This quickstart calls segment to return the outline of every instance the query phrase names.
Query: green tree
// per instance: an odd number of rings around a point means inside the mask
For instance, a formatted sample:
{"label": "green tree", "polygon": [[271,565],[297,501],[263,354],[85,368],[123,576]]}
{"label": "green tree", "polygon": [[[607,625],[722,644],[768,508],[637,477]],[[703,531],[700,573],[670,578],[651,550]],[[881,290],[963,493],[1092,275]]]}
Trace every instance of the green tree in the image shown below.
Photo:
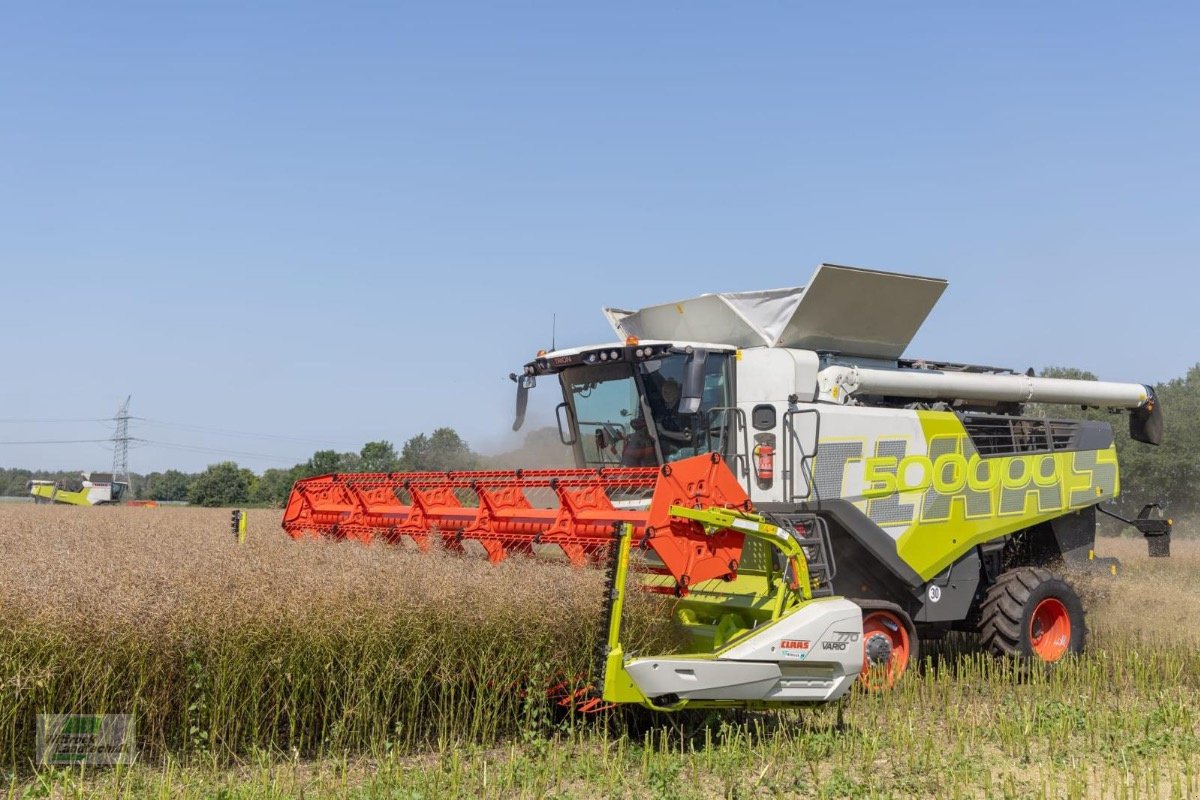
{"label": "green tree", "polygon": [[0,495],[7,496],[26,496],[29,492],[26,484],[35,476],[30,470],[16,468],[0,470]]}
{"label": "green tree", "polygon": [[365,443],[360,453],[360,468],[367,472],[390,472],[398,470],[401,462],[392,443],[384,440]]}
{"label": "green tree", "polygon": [[360,456],[355,453],[339,453],[333,450],[322,450],[314,453],[307,463],[302,467],[306,476],[358,471],[360,467]]}
{"label": "green tree", "polygon": [[1146,502],[1165,501],[1171,514],[1200,510],[1200,363],[1190,369],[1185,376],[1155,386],[1155,394],[1162,407],[1164,428],[1162,444],[1156,447],[1132,441],[1124,424],[1117,440],[1121,470],[1122,493],[1127,497],[1127,511]]}
{"label": "green tree", "polygon": [[277,507],[282,507],[286,500],[295,481],[304,476],[305,465],[298,465],[289,469],[282,469],[274,468],[265,470],[256,482],[251,500],[256,503],[261,503]]}
{"label": "green tree", "polygon": [[222,462],[210,466],[192,481],[188,493],[188,501],[194,505],[213,507],[229,506],[247,503],[251,498],[256,478],[251,470],[239,468],[235,462]]}
{"label": "green tree", "polygon": [[467,470],[476,468],[479,461],[478,457],[452,428],[442,427],[437,429],[429,436],[419,434],[409,439],[403,447],[400,461],[403,471],[428,471]]}
{"label": "green tree", "polygon": [[168,470],[162,473],[152,473],[147,476],[143,495],[148,499],[159,501],[183,501],[188,499],[188,490],[195,477],[177,470]]}
{"label": "green tree", "polygon": [[339,471],[340,461],[340,456],[335,450],[322,450],[314,453],[305,466],[305,471],[312,475],[332,473]]}

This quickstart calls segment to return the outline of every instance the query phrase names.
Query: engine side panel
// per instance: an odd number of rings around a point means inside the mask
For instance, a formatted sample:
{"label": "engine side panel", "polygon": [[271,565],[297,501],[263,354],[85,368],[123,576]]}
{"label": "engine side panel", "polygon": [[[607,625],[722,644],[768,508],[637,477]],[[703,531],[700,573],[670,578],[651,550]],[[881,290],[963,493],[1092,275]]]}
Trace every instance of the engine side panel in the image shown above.
{"label": "engine side panel", "polygon": [[822,501],[841,499],[853,505],[894,540],[898,556],[926,581],[934,577],[975,546],[1112,498],[1120,491],[1115,449],[1110,445],[1102,449],[981,456],[957,415],[951,412],[915,411],[874,408],[820,406],[821,430],[818,452],[812,461],[813,495],[808,502],[818,509]]}

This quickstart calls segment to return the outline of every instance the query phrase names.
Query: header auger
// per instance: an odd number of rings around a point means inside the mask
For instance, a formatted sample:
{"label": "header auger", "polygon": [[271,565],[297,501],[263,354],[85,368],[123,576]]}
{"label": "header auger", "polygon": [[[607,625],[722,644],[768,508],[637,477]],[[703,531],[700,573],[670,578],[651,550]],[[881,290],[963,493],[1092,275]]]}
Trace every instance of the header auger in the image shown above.
{"label": "header auger", "polygon": [[[515,553],[562,552],[572,564],[605,563],[609,569],[605,632],[595,676],[603,694],[587,705],[632,702],[667,711],[691,705],[756,707],[837,699],[858,677],[871,689],[891,686],[916,656],[919,641],[958,631],[977,634],[983,647],[999,656],[1055,661],[1084,650],[1083,605],[1062,569],[1116,572],[1116,561],[1095,557],[1096,511],[1128,521],[1148,537],[1151,555],[1168,555],[1171,524],[1152,506],[1130,521],[1102,507],[1121,490],[1113,433],[1109,424],[1028,414],[1026,404],[1097,407],[1127,412],[1131,438],[1154,446],[1162,439],[1163,411],[1149,385],[1043,378],[1003,368],[901,357],[946,286],[943,280],[822,264],[804,288],[703,296],[635,311],[604,310],[620,341],[540,353],[517,374],[516,430],[537,380],[553,380],[562,392],[557,414],[561,439],[574,452],[575,469],[319,476],[297,482],[285,511],[284,526],[292,536],[314,535],[479,551],[495,562]],[[636,586],[677,596],[669,612],[689,643],[685,654],[635,657],[620,646],[621,615],[630,556],[637,553]]]}

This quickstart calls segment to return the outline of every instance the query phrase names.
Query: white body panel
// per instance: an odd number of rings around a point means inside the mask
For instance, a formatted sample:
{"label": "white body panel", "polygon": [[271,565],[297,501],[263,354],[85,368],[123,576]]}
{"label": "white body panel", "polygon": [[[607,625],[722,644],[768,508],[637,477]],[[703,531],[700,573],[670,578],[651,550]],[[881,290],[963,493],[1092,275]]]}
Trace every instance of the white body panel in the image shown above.
{"label": "white body panel", "polygon": [[85,481],[84,485],[87,490],[88,501],[93,505],[98,504],[111,502],[113,498],[112,483],[107,483],[91,484]]}
{"label": "white body panel", "polygon": [[[113,483],[101,481],[93,482],[88,478],[88,474],[84,473],[79,493],[57,488],[57,482],[48,480],[30,480],[31,494],[33,488],[47,486],[54,487],[51,496],[44,499],[55,500],[59,492],[69,493],[73,495],[81,493],[89,505],[109,504],[114,501]],[[128,484],[120,483],[119,487],[127,488]],[[67,502],[61,499],[57,502]],[[36,498],[42,495],[35,495]]]}
{"label": "white body panel", "polygon": [[822,702],[839,698],[849,689],[861,671],[863,662],[862,612],[859,606],[841,597],[813,601],[775,623],[758,631],[712,660],[678,657],[635,659],[626,664],[626,670],[640,690],[650,699],[673,694],[685,699],[704,700],[752,700],[806,702]]}
{"label": "white body panel", "polygon": [[742,350],[737,361],[737,389],[738,403],[785,403],[789,396],[795,394],[803,402],[810,402],[816,398],[819,361],[817,354],[812,351],[763,347]]}

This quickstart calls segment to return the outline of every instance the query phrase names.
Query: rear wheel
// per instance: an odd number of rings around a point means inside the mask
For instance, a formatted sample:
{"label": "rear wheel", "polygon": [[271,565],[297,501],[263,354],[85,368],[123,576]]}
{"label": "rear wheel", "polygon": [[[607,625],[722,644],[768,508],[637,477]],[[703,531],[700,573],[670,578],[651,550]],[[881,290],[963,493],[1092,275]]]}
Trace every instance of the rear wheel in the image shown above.
{"label": "rear wheel", "polygon": [[982,608],[980,630],[983,646],[993,654],[1053,663],[1067,655],[1081,653],[1085,645],[1086,631],[1082,602],[1074,588],[1061,577],[1043,568],[1023,567],[1002,573],[994,585],[989,588]]}
{"label": "rear wheel", "polygon": [[908,616],[899,607],[889,603],[875,603],[858,601],[863,607],[863,646],[864,662],[859,681],[861,686],[868,691],[881,691],[892,688],[902,677],[916,657],[918,646],[914,628]]}

